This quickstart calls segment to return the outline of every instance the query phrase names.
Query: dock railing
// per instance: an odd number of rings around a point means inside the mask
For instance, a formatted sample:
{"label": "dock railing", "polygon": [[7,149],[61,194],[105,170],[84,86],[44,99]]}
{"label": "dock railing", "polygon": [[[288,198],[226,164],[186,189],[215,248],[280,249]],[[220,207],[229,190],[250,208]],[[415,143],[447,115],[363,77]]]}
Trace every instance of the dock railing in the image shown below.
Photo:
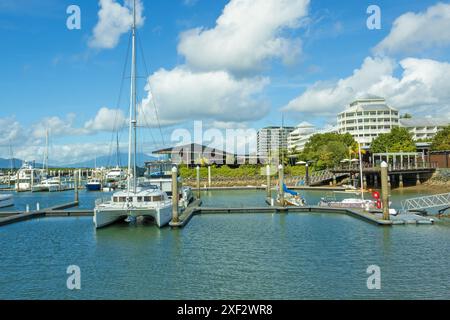
{"label": "dock railing", "polygon": [[[437,162],[419,162],[415,163],[388,163],[388,170],[391,171],[414,170],[422,170],[420,169],[427,170],[436,169],[439,167]],[[334,167],[333,171],[354,171],[359,170],[359,164],[342,164]],[[369,163],[363,163],[363,169],[372,170],[380,170],[380,165],[378,164],[374,165]]]}

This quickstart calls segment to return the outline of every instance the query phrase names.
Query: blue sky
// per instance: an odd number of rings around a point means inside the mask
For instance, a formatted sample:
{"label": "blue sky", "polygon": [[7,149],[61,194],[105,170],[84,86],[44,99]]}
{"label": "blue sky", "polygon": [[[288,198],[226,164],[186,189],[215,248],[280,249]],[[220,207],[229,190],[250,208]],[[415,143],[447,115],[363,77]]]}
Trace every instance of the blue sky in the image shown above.
{"label": "blue sky", "polygon": [[[257,1],[237,0],[176,0],[158,1],[144,0],[142,15],[145,19],[138,29],[156,103],[161,113],[164,137],[167,141],[174,128],[191,128],[194,120],[203,120],[206,127],[229,128],[259,128],[265,125],[280,125],[283,111],[286,125],[295,125],[306,120],[320,127],[335,122],[335,115],[357,94],[368,91],[385,96],[390,104],[404,112],[450,116],[448,88],[438,73],[448,69],[450,34],[448,26],[449,2],[399,0],[395,1],[267,0],[276,10],[265,10]],[[100,23],[99,10],[116,5],[126,9],[122,0],[75,0],[3,0],[0,4],[0,65],[2,74],[0,84],[0,157],[8,157],[8,144],[12,143],[18,157],[39,159],[43,144],[43,131],[50,126],[54,162],[59,163],[92,158],[92,152],[105,155],[110,149],[112,122],[127,116],[129,86],[126,78],[119,107],[122,111],[119,115],[115,114],[128,43],[128,32],[119,32],[117,44],[105,46],[104,37],[112,30],[107,27],[95,37],[95,29]],[[66,7],[76,3],[81,9],[81,30],[67,30],[66,25]],[[381,8],[382,30],[370,30],[366,27],[367,7],[375,3]],[[154,129],[143,134],[146,152],[161,144],[159,131]],[[149,97],[144,89],[146,79],[141,78],[138,87],[140,100]],[[214,51],[216,47],[231,49],[230,53]],[[138,69],[142,77],[147,76],[141,63]],[[121,142],[126,143],[126,133],[121,133]],[[103,23],[118,23],[117,19]],[[255,48],[245,48],[246,42]],[[152,105],[147,100],[149,113]],[[155,123],[151,114],[148,121]],[[419,29],[414,31],[413,21]]]}

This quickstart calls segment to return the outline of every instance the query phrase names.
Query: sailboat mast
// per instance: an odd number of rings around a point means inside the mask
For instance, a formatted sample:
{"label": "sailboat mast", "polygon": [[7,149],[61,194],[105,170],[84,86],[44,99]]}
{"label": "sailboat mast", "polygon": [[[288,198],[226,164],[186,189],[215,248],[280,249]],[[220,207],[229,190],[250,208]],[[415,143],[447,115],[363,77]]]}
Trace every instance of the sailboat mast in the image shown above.
{"label": "sailboat mast", "polygon": [[[136,190],[136,136],[136,128],[137,124],[136,119],[136,40],[136,1],[134,0],[133,3],[133,14],[132,37],[132,53],[131,76],[131,81],[130,104],[130,115],[129,138],[129,143],[128,166],[128,190],[131,190],[131,175],[133,178],[133,187],[134,193]],[[133,153],[134,157],[131,157]]]}
{"label": "sailboat mast", "polygon": [[119,135],[117,131],[116,140],[116,164],[118,168],[121,166],[120,159],[119,142]]}
{"label": "sailboat mast", "polygon": [[49,152],[49,130],[47,127],[46,132],[46,146],[45,155],[44,168],[45,172],[48,172],[48,168]]}

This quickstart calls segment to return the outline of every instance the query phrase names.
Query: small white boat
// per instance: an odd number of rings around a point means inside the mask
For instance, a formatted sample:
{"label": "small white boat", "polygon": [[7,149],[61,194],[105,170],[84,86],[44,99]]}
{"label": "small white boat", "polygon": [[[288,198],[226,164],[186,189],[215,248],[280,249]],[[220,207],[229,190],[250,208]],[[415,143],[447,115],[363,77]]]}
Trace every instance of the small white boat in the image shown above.
{"label": "small white boat", "polygon": [[122,169],[120,167],[116,167],[116,168],[110,170],[106,175],[106,182],[119,182],[125,180],[126,180],[127,176],[126,172]]}
{"label": "small white boat", "polygon": [[55,192],[60,190],[61,186],[60,179],[57,177],[56,177],[44,180],[40,183],[32,186],[32,192]]}
{"label": "small white boat", "polygon": [[292,206],[303,207],[306,205],[306,201],[299,195],[295,196],[289,196],[285,197],[285,203],[288,205]]}
{"label": "small white boat", "polygon": [[12,194],[0,194],[0,208],[2,208],[12,206],[14,205],[13,196]]}
{"label": "small white boat", "polygon": [[345,199],[341,201],[329,200],[322,198],[318,205],[321,207],[325,207],[346,208],[354,208],[371,209],[375,209],[376,207],[376,202],[372,200],[367,200],[356,198],[351,198]]}
{"label": "small white boat", "polygon": [[27,191],[31,191],[32,190],[32,186],[36,184],[39,184],[41,180],[41,170],[37,169],[34,168],[30,163],[26,162],[25,161],[21,169],[19,170],[18,175],[18,181],[16,178],[15,188],[17,192]]}

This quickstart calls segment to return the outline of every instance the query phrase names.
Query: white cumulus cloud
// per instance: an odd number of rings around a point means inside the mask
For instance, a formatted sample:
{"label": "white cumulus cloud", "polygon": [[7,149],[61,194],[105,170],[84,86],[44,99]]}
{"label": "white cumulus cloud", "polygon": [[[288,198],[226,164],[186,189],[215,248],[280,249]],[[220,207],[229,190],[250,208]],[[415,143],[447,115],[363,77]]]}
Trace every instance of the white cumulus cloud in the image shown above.
{"label": "white cumulus cloud", "polygon": [[274,58],[282,59],[286,63],[293,62],[301,51],[301,40],[288,38],[283,36],[283,30],[297,28],[301,25],[301,21],[308,13],[309,0],[231,0],[225,7],[221,16],[217,19],[215,27],[211,29],[197,28],[189,30],[181,34],[178,52],[185,57],[188,65],[193,69],[206,71],[217,70],[226,70],[233,73],[240,74],[261,70],[265,61]]}
{"label": "white cumulus cloud", "polygon": [[424,12],[415,13],[409,12],[402,15],[395,20],[392,28],[388,36],[379,43],[374,49],[375,53],[397,53],[402,52],[411,53],[434,47],[444,47],[450,45],[450,4],[446,3],[439,3],[430,7]]}
{"label": "white cumulus cloud", "polygon": [[334,115],[357,97],[363,94],[368,93],[385,97],[392,106],[401,109],[407,109],[418,112],[427,111],[427,113],[438,113],[443,110],[447,110],[450,106],[450,92],[447,87],[450,82],[450,63],[426,59],[407,58],[400,61],[402,73],[398,78],[394,74],[396,64],[390,58],[375,58],[367,57],[359,70],[355,70],[351,76],[328,84],[317,83],[308,89],[302,94],[288,103],[283,109],[287,111],[297,111],[305,113],[330,115]]}
{"label": "white cumulus cloud", "polygon": [[[99,20],[93,31],[93,34],[89,41],[89,46],[93,48],[102,49],[110,49],[116,47],[122,34],[126,33],[131,29],[133,18],[133,0],[126,0],[122,5],[115,0],[99,0],[100,9],[98,13]],[[138,27],[143,25],[145,19],[143,16],[143,5],[141,0],[136,0],[136,21]]]}
{"label": "white cumulus cloud", "polygon": [[194,72],[184,67],[178,67],[170,71],[163,69],[159,70],[148,78],[155,97],[150,94],[143,100],[142,107],[146,110],[146,114],[154,113],[152,100],[154,97],[163,124],[178,123],[188,120],[203,119],[210,119],[224,121],[245,121],[259,119],[269,111],[269,106],[260,95],[265,87],[270,81],[266,78],[251,78],[237,79],[225,71]]}
{"label": "white cumulus cloud", "polygon": [[286,111],[299,111],[301,112],[328,115],[335,114],[337,109],[341,108],[347,104],[359,94],[367,92],[372,85],[381,81],[388,75],[393,73],[395,66],[395,62],[388,58],[375,58],[367,57],[360,68],[355,70],[351,76],[331,83],[318,82],[309,88],[302,94],[288,103],[283,109]]}
{"label": "white cumulus cloud", "polygon": [[118,109],[111,109],[104,107],[99,110],[94,118],[86,122],[84,126],[85,129],[91,131],[115,131],[121,128],[125,125],[126,121],[125,115],[122,110]]}

